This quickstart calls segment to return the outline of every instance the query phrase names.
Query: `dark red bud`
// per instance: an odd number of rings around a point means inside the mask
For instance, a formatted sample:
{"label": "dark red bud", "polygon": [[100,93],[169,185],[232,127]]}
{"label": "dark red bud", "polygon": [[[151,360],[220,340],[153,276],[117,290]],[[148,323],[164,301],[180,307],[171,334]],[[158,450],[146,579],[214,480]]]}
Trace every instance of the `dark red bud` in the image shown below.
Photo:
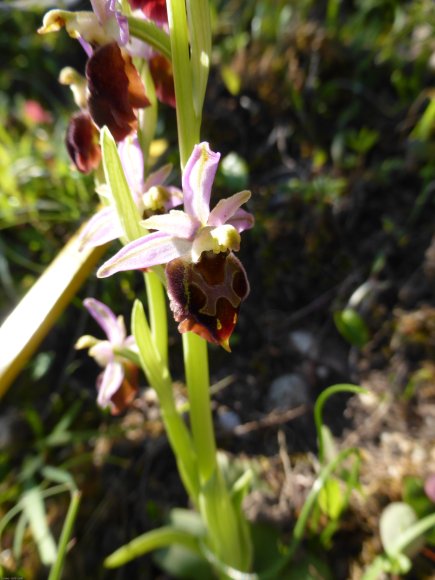
{"label": "dark red bud", "polygon": [[79,171],[83,173],[89,173],[98,167],[101,159],[101,151],[99,143],[99,133],[88,112],[79,112],[72,117],[68,126],[65,141],[68,152],[73,162]]}
{"label": "dark red bud", "polygon": [[168,105],[174,108],[176,107],[174,81],[172,67],[172,65],[170,61],[162,55],[157,54],[149,60],[150,72],[154,82],[157,97],[159,101]]}
{"label": "dark red bud", "polygon": [[130,5],[134,10],[139,9],[143,12],[146,17],[158,24],[163,24],[168,22],[168,19],[166,5],[166,0],[129,0]]}

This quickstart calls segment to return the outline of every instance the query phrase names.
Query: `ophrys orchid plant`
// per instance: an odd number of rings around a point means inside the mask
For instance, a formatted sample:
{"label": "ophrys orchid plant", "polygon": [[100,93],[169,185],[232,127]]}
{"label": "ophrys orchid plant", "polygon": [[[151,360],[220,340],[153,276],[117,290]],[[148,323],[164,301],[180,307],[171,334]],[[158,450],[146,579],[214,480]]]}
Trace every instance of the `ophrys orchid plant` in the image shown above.
{"label": "ophrys orchid plant", "polygon": [[[250,199],[250,191],[240,191],[211,205],[212,191],[220,156],[200,136],[201,120],[211,56],[210,8],[208,0],[131,0],[117,4],[111,0],[92,0],[93,12],[50,11],[46,16],[40,32],[45,33],[65,27],[70,36],[79,39],[88,56],[85,78],[72,75],[70,85],[82,110],[78,121],[73,119],[68,132],[67,144],[73,161],[81,172],[90,172],[99,165],[99,152],[95,147],[95,135],[99,135],[105,184],[99,171],[97,188],[104,205],[90,221],[82,237],[82,245],[99,245],[119,238],[124,246],[99,268],[98,276],[102,278],[128,270],[143,270],[147,293],[148,318],[141,301],[135,300],[132,315],[132,337],[128,336],[122,322],[105,305],[94,299],[87,299],[84,305],[106,333],[107,341],[87,336],[79,340],[78,347],[86,347],[103,370],[99,383],[98,403],[120,411],[116,396],[121,394],[122,406],[128,402],[123,392],[132,361],[138,360],[149,384],[157,392],[168,437],[175,455],[181,479],[202,524],[196,531],[167,527],[142,537],[141,553],[177,542],[204,560],[222,576],[247,573],[252,567],[252,549],[249,528],[242,511],[241,501],[250,484],[248,475],[231,490],[224,479],[219,465],[210,403],[207,341],[229,350],[230,337],[236,325],[241,303],[250,292],[246,271],[235,254],[240,248],[241,233],[253,226],[254,218],[242,206]],[[176,106],[182,189],[165,185],[171,168],[149,169],[149,148],[156,122],[158,101]],[[189,426],[176,409],[169,366],[166,310],[166,296],[182,336],[186,381],[189,397]],[[140,553],[127,545],[107,559],[106,566],[119,566]],[[133,39],[149,47],[142,52]],[[183,202],[183,209],[174,209]]]}

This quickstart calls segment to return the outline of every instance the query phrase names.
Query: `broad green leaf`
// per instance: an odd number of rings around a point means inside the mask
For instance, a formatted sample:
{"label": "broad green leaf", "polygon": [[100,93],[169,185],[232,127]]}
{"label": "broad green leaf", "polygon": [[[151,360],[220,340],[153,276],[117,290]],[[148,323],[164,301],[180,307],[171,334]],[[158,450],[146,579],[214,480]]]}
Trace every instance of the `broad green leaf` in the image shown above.
{"label": "broad green leaf", "polygon": [[[385,552],[391,557],[395,557],[401,552],[398,548],[397,542],[401,535],[415,524],[418,520],[414,510],[407,504],[403,502],[393,502],[386,507],[381,514],[379,527],[381,539]],[[421,549],[424,544],[424,539],[419,535],[408,545],[404,551],[406,555],[411,556],[416,554]]]}

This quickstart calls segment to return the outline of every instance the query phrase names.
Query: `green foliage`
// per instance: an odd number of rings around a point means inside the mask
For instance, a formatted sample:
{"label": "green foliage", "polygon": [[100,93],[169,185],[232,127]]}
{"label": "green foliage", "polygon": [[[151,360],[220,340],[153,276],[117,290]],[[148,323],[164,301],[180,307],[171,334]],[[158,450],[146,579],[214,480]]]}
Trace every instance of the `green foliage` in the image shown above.
{"label": "green foliage", "polygon": [[360,348],[361,348],[369,341],[369,332],[364,320],[358,312],[352,308],[348,307],[341,311],[336,311],[334,314],[334,321],[338,331],[349,343]]}

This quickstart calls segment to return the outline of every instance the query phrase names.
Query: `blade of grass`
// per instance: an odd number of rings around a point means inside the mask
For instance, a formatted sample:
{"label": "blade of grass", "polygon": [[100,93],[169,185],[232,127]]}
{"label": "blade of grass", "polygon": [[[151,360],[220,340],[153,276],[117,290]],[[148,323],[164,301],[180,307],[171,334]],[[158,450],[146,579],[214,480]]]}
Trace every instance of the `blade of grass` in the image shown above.
{"label": "blade of grass", "polygon": [[60,580],[63,568],[68,545],[72,534],[73,528],[77,515],[81,497],[81,492],[77,490],[72,491],[71,500],[61,534],[59,542],[57,558],[52,567],[50,573],[48,580]]}

